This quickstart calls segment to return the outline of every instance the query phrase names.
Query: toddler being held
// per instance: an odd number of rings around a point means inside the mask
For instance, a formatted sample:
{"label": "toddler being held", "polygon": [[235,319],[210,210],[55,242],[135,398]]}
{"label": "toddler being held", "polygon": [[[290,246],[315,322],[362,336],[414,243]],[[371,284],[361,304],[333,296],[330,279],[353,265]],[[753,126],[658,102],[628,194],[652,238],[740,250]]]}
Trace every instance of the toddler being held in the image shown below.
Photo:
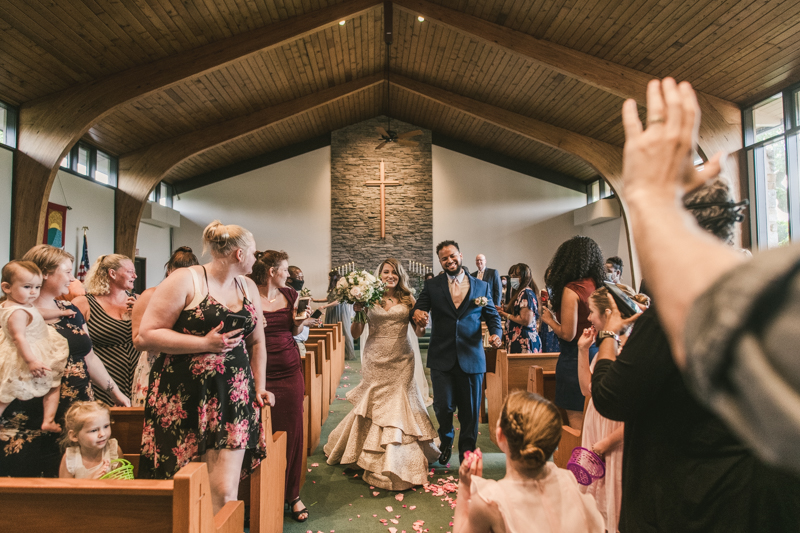
{"label": "toddler being held", "polygon": [[34,262],[26,261],[12,261],[3,267],[0,285],[5,296],[0,307],[0,417],[15,398],[24,401],[43,396],[44,414],[41,430],[60,433],[61,428],[55,421],[62,375],[69,355],[68,341],[46,324],[45,320],[74,315],[74,311],[54,310],[38,310],[32,304],[38,298],[42,283],[42,273]]}
{"label": "toddler being held", "polygon": [[524,391],[516,391],[510,394],[503,406],[496,433],[498,446],[506,454],[506,476],[498,481],[482,479],[483,460],[479,450],[466,456],[460,467],[460,477],[453,533],[485,533],[494,532],[517,533],[603,533],[605,529],[602,518],[592,497],[581,493],[576,480],[571,472],[556,467],[554,463],[547,461],[560,442],[562,421],[561,415],[554,405],[540,396]]}

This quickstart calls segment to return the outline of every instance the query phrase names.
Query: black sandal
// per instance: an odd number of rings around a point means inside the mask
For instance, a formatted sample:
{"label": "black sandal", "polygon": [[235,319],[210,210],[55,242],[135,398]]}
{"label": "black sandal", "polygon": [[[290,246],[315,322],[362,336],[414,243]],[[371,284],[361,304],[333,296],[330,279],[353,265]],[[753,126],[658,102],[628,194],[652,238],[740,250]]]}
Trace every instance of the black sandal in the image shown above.
{"label": "black sandal", "polygon": [[[293,510],[295,504],[296,504],[302,499],[298,496],[296,499],[289,503],[289,510],[291,514],[293,519],[298,522],[304,522],[308,520],[309,514],[308,509],[305,507],[297,511]],[[299,517],[305,513],[306,517],[302,519]]]}

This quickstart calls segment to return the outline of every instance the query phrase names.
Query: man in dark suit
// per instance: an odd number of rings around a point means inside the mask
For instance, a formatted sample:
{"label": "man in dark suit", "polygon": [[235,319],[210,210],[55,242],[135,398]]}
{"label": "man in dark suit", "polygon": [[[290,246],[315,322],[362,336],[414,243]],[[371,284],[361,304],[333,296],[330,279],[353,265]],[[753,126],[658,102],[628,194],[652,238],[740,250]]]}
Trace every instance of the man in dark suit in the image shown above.
{"label": "man in dark suit", "polygon": [[432,326],[427,365],[431,370],[435,413],[438,421],[441,453],[439,463],[446,464],[450,457],[454,438],[453,415],[457,407],[461,431],[458,445],[459,457],[463,461],[465,452],[475,450],[483,379],[486,368],[481,322],[485,321],[491,334],[490,342],[495,348],[501,345],[501,322],[487,283],[470,276],[462,266],[462,257],[457,242],[445,241],[437,245],[437,254],[445,274],[427,280],[410,317],[418,328],[424,328],[428,321],[428,313],[431,312]]}
{"label": "man in dark suit", "polygon": [[486,256],[480,253],[476,258],[477,271],[473,272],[472,276],[489,284],[491,296],[495,305],[500,305],[502,292],[502,286],[500,274],[496,269],[486,268]]}

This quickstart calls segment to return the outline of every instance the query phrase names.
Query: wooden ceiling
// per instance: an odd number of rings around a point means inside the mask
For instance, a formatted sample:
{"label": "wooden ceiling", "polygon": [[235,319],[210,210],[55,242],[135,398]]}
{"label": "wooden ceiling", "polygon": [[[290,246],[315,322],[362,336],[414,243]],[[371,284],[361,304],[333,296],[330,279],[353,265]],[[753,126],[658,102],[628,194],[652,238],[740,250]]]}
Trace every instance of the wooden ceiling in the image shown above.
{"label": "wooden ceiling", "polygon": [[[671,76],[691,81],[699,91],[742,107],[800,80],[800,2],[709,0],[691,2],[582,0],[398,0],[394,8],[390,70],[399,76],[574,133],[619,148],[624,140],[619,114],[623,99],[619,94],[571,76],[480,35],[481,23],[491,23],[501,31],[514,30],[579,53],[579,58],[593,60],[598,76],[622,66],[655,77]],[[0,8],[0,99],[23,107],[56,93],[178,55],[268,27],[269,31],[300,16],[351,2],[316,0],[132,0],[124,2],[100,0],[2,0]],[[334,24],[237,59],[117,105],[92,124],[83,138],[119,157],[285,103],[386,71],[383,37],[384,8],[381,2],[360,2],[363,7],[342,26]],[[387,112],[386,86],[381,82],[205,149],[178,162],[162,178],[175,183],[265,153],[289,146]],[[593,179],[599,171],[582,158],[536,140],[504,125],[393,84],[391,115],[440,134],[584,180]],[[417,8],[444,7],[469,16],[463,29],[443,21],[417,19]]]}

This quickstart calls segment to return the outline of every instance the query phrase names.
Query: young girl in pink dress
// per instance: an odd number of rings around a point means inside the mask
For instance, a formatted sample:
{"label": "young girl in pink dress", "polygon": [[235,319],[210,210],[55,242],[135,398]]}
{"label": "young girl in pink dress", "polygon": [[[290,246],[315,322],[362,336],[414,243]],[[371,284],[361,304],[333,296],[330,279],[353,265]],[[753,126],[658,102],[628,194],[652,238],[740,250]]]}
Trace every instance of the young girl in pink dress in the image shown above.
{"label": "young girl in pink dress", "polygon": [[494,532],[517,533],[601,533],[605,530],[602,518],[593,499],[580,491],[575,477],[567,470],[557,468],[553,462],[546,462],[560,442],[562,421],[560,414],[555,406],[540,396],[524,391],[516,391],[510,394],[503,406],[496,433],[498,446],[506,455],[506,476],[499,481],[482,479],[482,458],[480,450],[466,456],[460,467],[460,477],[453,533],[487,533]]}
{"label": "young girl in pink dress", "polygon": [[[581,490],[593,496],[604,519],[606,532],[617,532],[621,506],[622,484],[622,463],[624,426],[622,422],[613,421],[602,416],[597,412],[591,399],[591,377],[596,359],[589,361],[589,348],[593,344],[598,331],[602,330],[606,313],[610,313],[609,304],[611,296],[607,288],[602,288],[593,292],[589,299],[588,305],[590,312],[589,317],[592,327],[584,329],[578,341],[578,370],[581,392],[589,401],[585,414],[582,435],[582,447],[592,450],[605,461],[605,477],[595,480],[588,486],[581,486]],[[642,306],[645,302],[628,287],[623,285],[617,286]]]}

